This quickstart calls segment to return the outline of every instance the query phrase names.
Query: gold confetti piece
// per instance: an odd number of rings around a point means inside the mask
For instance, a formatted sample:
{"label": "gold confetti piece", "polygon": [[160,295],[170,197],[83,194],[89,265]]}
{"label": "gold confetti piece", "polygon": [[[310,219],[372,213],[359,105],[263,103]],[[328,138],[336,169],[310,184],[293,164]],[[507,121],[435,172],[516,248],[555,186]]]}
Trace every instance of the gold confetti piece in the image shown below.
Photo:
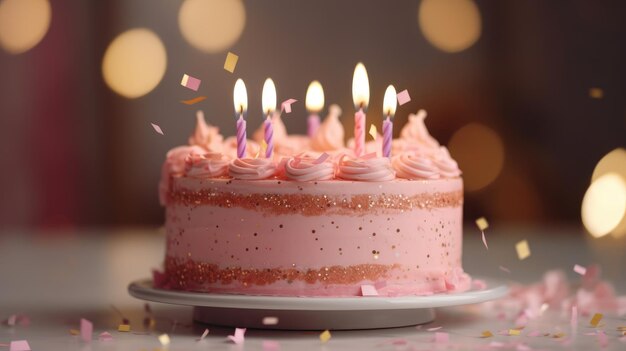
{"label": "gold confetti piece", "polygon": [[590,321],[590,325],[594,327],[598,327],[599,322],[602,320],[603,316],[604,315],[600,313],[595,313]]}
{"label": "gold confetti piece", "polygon": [[484,331],[483,331],[481,335],[482,338],[488,338],[493,336],[492,332],[491,332],[488,330]]}
{"label": "gold confetti piece", "polygon": [[234,72],[238,59],[238,55],[236,55],[231,52],[230,51],[227,55],[224,65],[224,69],[229,72],[232,73]]}
{"label": "gold confetti piece", "polygon": [[80,333],[80,331],[75,329],[70,329],[69,332],[71,335],[79,335]]}
{"label": "gold confetti piece", "polygon": [[617,329],[619,331],[626,331],[626,326],[618,326]]}
{"label": "gold confetti piece", "polygon": [[519,329],[509,329],[508,334],[511,336],[519,336],[521,332]]}
{"label": "gold confetti piece", "polygon": [[481,217],[477,219],[475,221],[478,228],[482,231],[483,231],[489,227],[489,225],[485,217]]}
{"label": "gold confetti piece", "polygon": [[554,338],[561,338],[565,336],[565,334],[561,332],[559,333],[553,334],[552,338],[553,337]]}
{"label": "gold confetti piece", "polygon": [[204,96],[199,96],[197,97],[192,99],[186,100],[181,100],[180,102],[188,105],[192,105],[200,102],[206,99],[208,97]]}
{"label": "gold confetti piece", "polygon": [[327,341],[331,339],[331,332],[330,334],[329,330],[324,330],[319,336],[320,339],[322,343],[326,343]]}
{"label": "gold confetti piece", "polygon": [[170,343],[170,336],[169,338],[168,334],[163,334],[158,337],[160,343],[164,346],[168,346]]}
{"label": "gold confetti piece", "polygon": [[118,327],[118,331],[121,332],[129,332],[130,330],[130,325],[126,324],[120,324]]}
{"label": "gold confetti piece", "polygon": [[589,89],[589,95],[591,98],[598,99],[602,99],[604,94],[603,89],[597,87],[593,87]]}
{"label": "gold confetti piece", "polygon": [[373,124],[372,123],[369,130],[369,134],[372,136],[373,140],[376,140],[377,138],[377,127]]}
{"label": "gold confetti piece", "polygon": [[530,249],[527,240],[522,240],[516,244],[516,249],[519,260],[523,260],[527,258],[531,255]]}

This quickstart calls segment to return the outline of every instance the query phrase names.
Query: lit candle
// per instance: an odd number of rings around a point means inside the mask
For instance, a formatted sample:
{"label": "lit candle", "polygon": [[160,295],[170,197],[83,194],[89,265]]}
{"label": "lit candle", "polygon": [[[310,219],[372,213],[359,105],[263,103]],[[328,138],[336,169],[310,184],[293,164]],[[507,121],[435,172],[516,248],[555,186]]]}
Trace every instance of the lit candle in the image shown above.
{"label": "lit candle", "polygon": [[369,83],[366,69],[362,63],[358,63],[355,68],[352,85],[353,102],[357,111],[355,114],[354,139],[354,151],[356,156],[359,157],[364,154],[365,136],[365,122],[366,116],[364,110],[366,110],[369,100]]}
{"label": "lit candle", "polygon": [[266,158],[271,158],[273,153],[273,129],[272,122],[271,118],[276,108],[276,89],[273,81],[269,78],[267,78],[264,84],[262,92],[262,103],[263,113],[265,113],[267,117],[264,123],[264,137],[266,145]]}
{"label": "lit candle", "polygon": [[383,122],[383,157],[391,157],[391,147],[393,131],[393,124],[392,119],[395,113],[397,105],[397,98],[396,91],[393,85],[389,85],[386,90],[384,95],[383,106],[383,115],[387,117],[385,119]]}
{"label": "lit candle", "polygon": [[307,135],[311,138],[315,135],[320,124],[320,118],[318,114],[323,108],[324,104],[324,92],[321,84],[317,81],[312,81],[307,90],[305,102],[309,115],[307,122]]}
{"label": "lit candle", "polygon": [[233,97],[235,112],[239,117],[236,123],[237,133],[237,158],[244,158],[246,154],[246,141],[247,143],[246,124],[247,124],[244,118],[244,115],[247,109],[247,103],[248,103],[246,87],[242,79],[238,79],[235,84],[234,88]]}

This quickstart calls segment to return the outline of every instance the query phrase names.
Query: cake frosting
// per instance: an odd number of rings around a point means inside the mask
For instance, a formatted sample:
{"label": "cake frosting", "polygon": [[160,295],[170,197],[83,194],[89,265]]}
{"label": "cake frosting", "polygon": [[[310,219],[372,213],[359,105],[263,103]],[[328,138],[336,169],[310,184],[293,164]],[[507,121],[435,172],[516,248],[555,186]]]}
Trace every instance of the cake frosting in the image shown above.
{"label": "cake frosting", "polygon": [[166,210],[167,243],[164,272],[155,283],[162,288],[213,293],[283,296],[359,296],[363,284],[374,285],[382,296],[424,295],[467,290],[472,279],[463,271],[461,262],[463,183],[460,170],[448,151],[429,134],[424,123],[425,113],[412,115],[395,143],[391,158],[381,157],[376,144],[371,142],[371,151],[359,158],[343,145],[344,132],[339,119],[342,110],[333,104],[326,118],[312,137],[288,135],[279,115],[274,115],[275,156],[270,159],[263,158],[257,144],[263,140],[262,134],[254,133],[255,141],[245,158],[237,158],[232,138],[225,139],[198,114],[196,128],[187,145],[171,149],[163,166],[159,193]]}

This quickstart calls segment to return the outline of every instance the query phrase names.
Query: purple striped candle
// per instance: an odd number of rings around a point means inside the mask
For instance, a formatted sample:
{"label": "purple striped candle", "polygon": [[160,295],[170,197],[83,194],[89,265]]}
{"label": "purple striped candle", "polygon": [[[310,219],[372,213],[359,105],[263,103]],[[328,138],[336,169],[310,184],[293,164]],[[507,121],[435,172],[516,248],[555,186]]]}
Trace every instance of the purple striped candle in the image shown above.
{"label": "purple striped candle", "polygon": [[272,158],[273,150],[273,129],[272,122],[270,116],[271,115],[268,115],[264,123],[264,137],[266,145],[266,158]]}
{"label": "purple striped candle", "polygon": [[236,123],[237,131],[237,158],[245,158],[246,154],[246,148],[247,138],[246,127],[247,123],[243,118],[243,114],[240,114],[239,118]]}

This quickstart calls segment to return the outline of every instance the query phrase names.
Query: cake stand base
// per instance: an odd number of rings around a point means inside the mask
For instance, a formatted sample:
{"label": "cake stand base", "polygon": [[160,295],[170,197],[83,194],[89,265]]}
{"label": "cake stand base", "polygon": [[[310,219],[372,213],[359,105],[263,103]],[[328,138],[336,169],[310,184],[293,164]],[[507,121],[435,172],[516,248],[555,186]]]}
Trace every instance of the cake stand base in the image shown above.
{"label": "cake stand base", "polygon": [[[295,297],[261,296],[203,293],[160,289],[154,288],[150,278],[130,283],[128,290],[131,295],[140,299],[157,302],[190,306],[194,307],[194,320],[203,323],[222,326],[248,328],[294,330],[338,330],[400,327],[427,323],[434,320],[435,316],[434,308],[477,303],[488,301],[504,296],[508,291],[506,284],[496,279],[483,279],[485,283],[481,289],[471,289],[466,292],[437,294],[426,296],[408,296],[390,297],[386,296],[350,297]],[[277,317],[279,323],[271,325],[262,324],[265,317]]]}
{"label": "cake stand base", "polygon": [[[305,310],[274,310],[268,309],[250,310],[209,307],[195,307],[193,317],[196,322],[219,326],[238,327],[244,326],[249,328],[264,329],[311,330],[326,330],[370,329],[402,327],[428,323],[434,320],[436,311],[432,308],[401,310],[368,310],[346,311],[321,310],[317,311]],[[262,321],[267,316],[277,317],[279,323],[275,325],[264,325]]]}

